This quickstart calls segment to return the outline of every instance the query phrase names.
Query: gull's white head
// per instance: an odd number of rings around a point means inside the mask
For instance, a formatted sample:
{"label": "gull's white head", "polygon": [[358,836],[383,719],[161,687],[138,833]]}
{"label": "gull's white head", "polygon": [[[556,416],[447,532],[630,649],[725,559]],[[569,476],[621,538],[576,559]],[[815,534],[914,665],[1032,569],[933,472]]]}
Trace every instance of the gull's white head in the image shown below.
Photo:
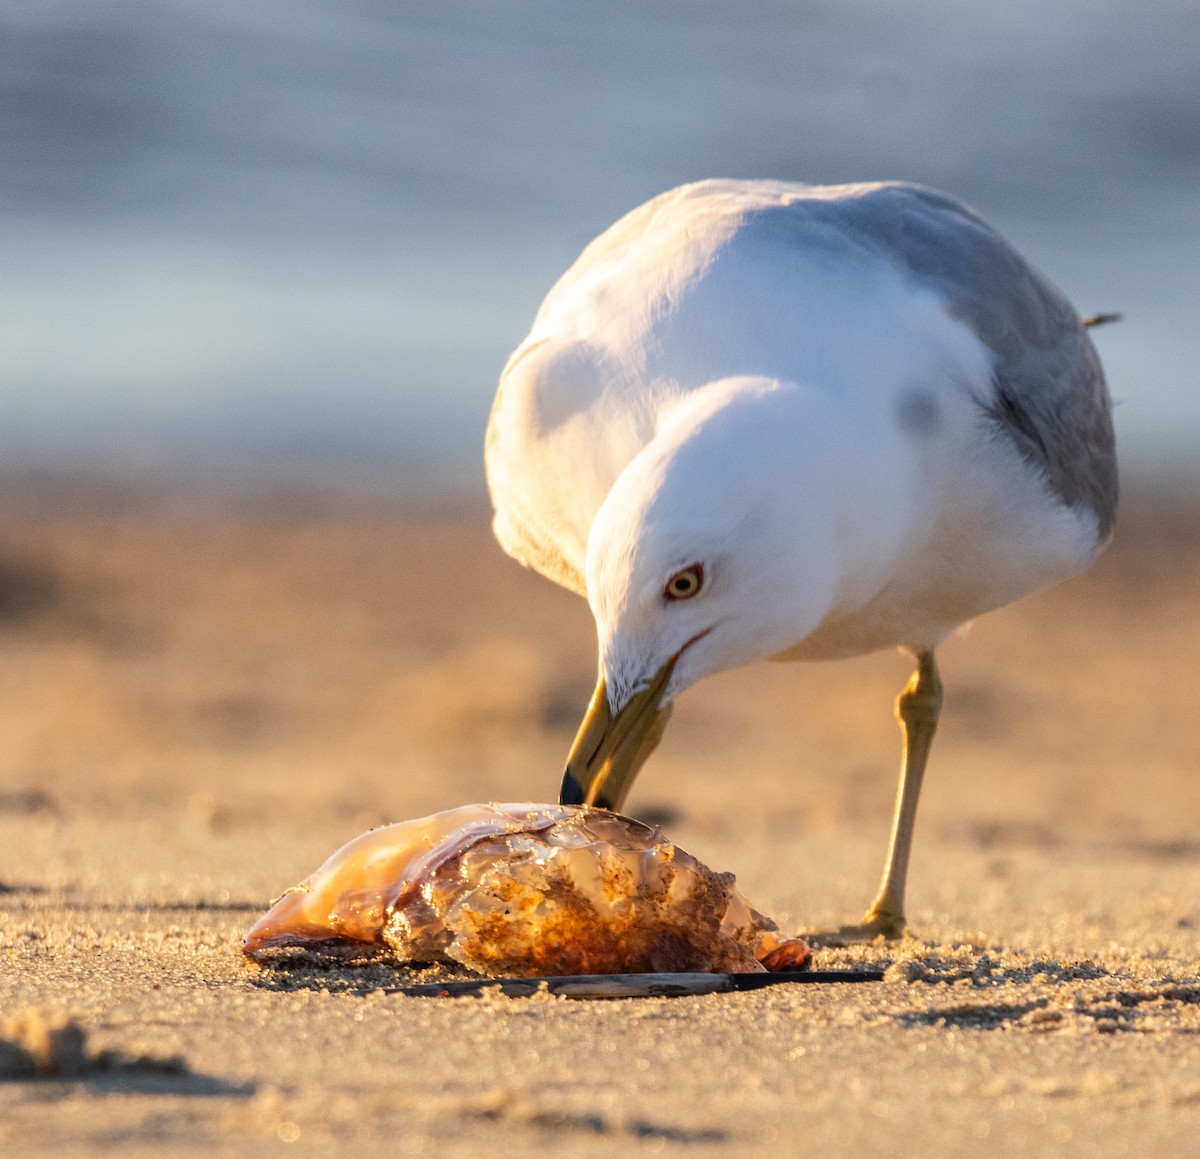
{"label": "gull's white head", "polygon": [[588,541],[587,588],[598,631],[601,681],[568,762],[562,799],[618,807],[635,773],[658,740],[670,700],[706,675],[773,655],[800,641],[817,626],[831,605],[837,581],[836,504],[821,490],[829,475],[812,462],[826,452],[796,432],[794,386],[766,379],[744,378],[718,381],[690,396],[673,411],[652,442],[623,471],[596,516]]}

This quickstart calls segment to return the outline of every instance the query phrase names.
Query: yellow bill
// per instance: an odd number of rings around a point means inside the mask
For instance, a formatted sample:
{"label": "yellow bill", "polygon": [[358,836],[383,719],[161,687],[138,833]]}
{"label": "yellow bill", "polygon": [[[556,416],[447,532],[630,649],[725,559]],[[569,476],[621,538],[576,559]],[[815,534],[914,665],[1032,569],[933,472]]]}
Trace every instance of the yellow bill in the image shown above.
{"label": "yellow bill", "polygon": [[678,657],[674,656],[661,667],[644,690],[638,692],[615,716],[610,709],[604,677],[600,678],[567,760],[560,796],[560,804],[588,805],[619,811],[637,773],[661,739],[671,708],[661,702]]}

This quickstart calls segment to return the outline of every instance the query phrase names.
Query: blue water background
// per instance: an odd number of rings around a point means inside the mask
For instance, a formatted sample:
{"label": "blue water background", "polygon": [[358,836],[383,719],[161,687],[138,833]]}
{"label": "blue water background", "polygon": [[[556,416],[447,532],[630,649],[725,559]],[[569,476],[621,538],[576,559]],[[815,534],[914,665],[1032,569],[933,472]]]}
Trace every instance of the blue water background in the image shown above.
{"label": "blue water background", "polygon": [[1086,312],[1123,310],[1127,320],[1096,335],[1115,395],[1127,473],[1200,470],[1200,6],[1194,0],[943,2],[604,2],[389,3],[382,0],[0,0],[0,452],[11,462],[119,465],[154,471],[341,473],[427,490],[481,488],[480,441],[496,376],[549,286],[588,240],[626,210],[664,188],[704,176],[764,176],[820,182],[906,177],[961,196],[1004,232]]}

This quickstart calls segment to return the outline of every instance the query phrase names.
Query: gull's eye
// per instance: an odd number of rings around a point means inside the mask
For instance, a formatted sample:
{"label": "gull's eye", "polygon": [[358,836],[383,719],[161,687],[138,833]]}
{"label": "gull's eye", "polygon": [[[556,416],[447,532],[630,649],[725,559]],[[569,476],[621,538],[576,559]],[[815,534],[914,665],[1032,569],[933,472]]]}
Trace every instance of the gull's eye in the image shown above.
{"label": "gull's eye", "polygon": [[684,600],[694,597],[701,589],[703,582],[703,568],[698,562],[678,572],[667,581],[663,593],[665,599],[673,601]]}

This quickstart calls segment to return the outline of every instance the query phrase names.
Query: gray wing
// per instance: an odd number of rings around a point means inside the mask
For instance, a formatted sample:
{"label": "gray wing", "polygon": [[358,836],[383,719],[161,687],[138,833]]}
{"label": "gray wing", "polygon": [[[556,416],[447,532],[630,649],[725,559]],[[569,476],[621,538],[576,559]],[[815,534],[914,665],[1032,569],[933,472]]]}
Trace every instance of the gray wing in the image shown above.
{"label": "gray wing", "polygon": [[1110,397],[1096,352],[1072,305],[1001,237],[959,202],[922,187],[893,182],[837,204],[866,245],[876,246],[943,298],[951,315],[969,327],[995,354],[994,395],[979,402],[998,435],[1010,439],[1024,459],[1041,471],[1049,487],[1068,505],[1094,511],[1102,540],[1109,536],[1115,515],[1118,486]]}

